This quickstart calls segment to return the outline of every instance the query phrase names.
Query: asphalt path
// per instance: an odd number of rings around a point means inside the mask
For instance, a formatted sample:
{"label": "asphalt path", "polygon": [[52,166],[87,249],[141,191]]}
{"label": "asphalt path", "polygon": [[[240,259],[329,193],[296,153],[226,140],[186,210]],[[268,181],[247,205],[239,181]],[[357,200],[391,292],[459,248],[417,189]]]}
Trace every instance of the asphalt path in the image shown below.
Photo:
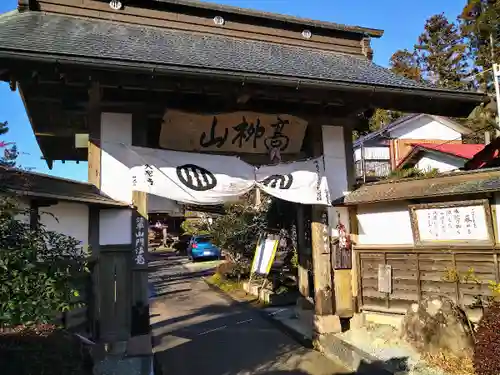
{"label": "asphalt path", "polygon": [[213,273],[214,263],[191,263],[184,257],[180,257],[173,254],[156,255],[150,262],[150,280],[151,318],[155,347],[155,355],[160,375],[243,375],[256,374],[279,375],[332,375],[348,373],[343,367],[329,360],[316,351],[303,347],[267,320],[257,311],[240,303],[232,302],[209,287],[202,278]]}

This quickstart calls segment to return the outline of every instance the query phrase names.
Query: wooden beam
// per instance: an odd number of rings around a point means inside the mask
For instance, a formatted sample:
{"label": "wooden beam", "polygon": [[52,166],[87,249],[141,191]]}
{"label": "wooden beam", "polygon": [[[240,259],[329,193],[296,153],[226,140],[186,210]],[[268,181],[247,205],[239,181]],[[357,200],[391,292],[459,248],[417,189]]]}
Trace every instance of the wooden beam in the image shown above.
{"label": "wooden beam", "polygon": [[310,257],[306,250],[305,227],[305,218],[304,205],[300,204],[297,204],[297,216],[296,220],[297,224],[297,233],[298,255],[298,275],[299,289],[301,296],[306,298],[310,296],[309,293],[310,288],[309,283],[309,279],[308,262]]}
{"label": "wooden beam", "polygon": [[100,88],[98,82],[92,82],[91,87],[88,93],[88,122],[89,130],[88,153],[88,181],[95,186],[100,189],[101,185],[101,150],[100,146],[101,118],[100,100],[101,96]]}
{"label": "wooden beam", "polygon": [[[334,296],[334,290],[332,284],[332,280],[330,260],[331,251],[330,249],[328,227],[328,219],[326,207],[317,205],[312,206],[312,254],[314,275],[315,297],[315,311],[317,315],[331,315],[335,310],[334,305],[335,301]],[[309,140],[312,144],[312,157],[317,157],[321,155],[323,151],[321,127],[312,127]]]}
{"label": "wooden beam", "polygon": [[[144,192],[132,191],[132,202],[136,209],[132,216],[133,220],[132,228],[136,228],[137,224],[137,220],[141,220],[144,226],[143,237],[142,239],[135,238],[137,233],[133,233],[133,242],[135,251],[139,240],[144,244],[144,264],[141,265],[133,261],[134,266],[132,269],[132,301],[131,307],[132,317],[131,332],[132,336],[143,335],[148,335],[150,330],[149,311],[148,267],[148,229],[149,225],[148,214],[148,194]],[[132,114],[132,138],[135,146],[147,146],[147,117],[145,111],[139,111]]]}

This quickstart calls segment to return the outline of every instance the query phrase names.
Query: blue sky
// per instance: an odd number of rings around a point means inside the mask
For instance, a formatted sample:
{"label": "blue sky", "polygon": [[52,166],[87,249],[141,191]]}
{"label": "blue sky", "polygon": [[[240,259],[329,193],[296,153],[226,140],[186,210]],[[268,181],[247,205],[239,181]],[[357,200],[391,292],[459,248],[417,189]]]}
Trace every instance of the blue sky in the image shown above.
{"label": "blue sky", "polygon": [[[417,3],[398,0],[310,0],[306,1],[298,0],[214,0],[219,3],[321,20],[326,21],[377,28],[385,30],[384,36],[380,39],[373,41],[374,57],[375,62],[383,66],[387,66],[390,56],[398,49],[411,48],[422,31],[425,20],[434,14],[443,12],[452,19],[456,18],[466,0],[421,0]],[[0,121],[9,121],[10,131],[3,140],[16,142],[22,154],[19,159],[19,163],[24,167],[29,167],[38,172],[85,181],[87,180],[87,164],[70,162],[63,164],[59,161],[54,163],[54,167],[51,172],[47,167],[45,161],[41,160],[41,153],[37,144],[20,98],[18,93],[12,93],[7,84],[3,83],[0,86],[0,100],[1,106]],[[0,0],[0,13],[12,10],[17,6],[17,0]]]}

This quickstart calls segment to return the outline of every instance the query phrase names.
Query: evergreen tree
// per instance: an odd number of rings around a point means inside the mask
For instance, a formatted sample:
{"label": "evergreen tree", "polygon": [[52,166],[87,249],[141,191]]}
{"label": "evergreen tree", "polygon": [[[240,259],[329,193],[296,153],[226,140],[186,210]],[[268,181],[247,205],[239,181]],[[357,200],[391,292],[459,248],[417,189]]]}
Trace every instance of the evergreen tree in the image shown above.
{"label": "evergreen tree", "polygon": [[[396,74],[412,80],[421,81],[421,72],[417,62],[416,55],[406,49],[397,51],[390,57],[390,70]],[[394,121],[403,115],[403,113],[398,111],[388,110],[379,108],[375,110],[374,115],[370,118],[369,129],[372,132],[378,130]]]}
{"label": "evergreen tree", "polygon": [[424,27],[424,32],[418,37],[418,43],[415,47],[416,57],[424,79],[439,86],[452,89],[464,88],[467,84],[465,78],[469,75],[467,59],[467,46],[464,42],[460,29],[457,25],[448,21],[444,14],[439,14],[431,17],[427,20]]}
{"label": "evergreen tree", "polygon": [[473,68],[470,74],[474,76],[473,83],[476,88],[482,91],[492,93],[494,92],[493,77],[491,70],[493,62],[500,63],[500,0],[468,0],[459,18],[462,36],[468,45],[467,56],[473,63]]}
{"label": "evergreen tree", "polygon": [[[0,159],[0,167],[13,167],[16,165],[16,161],[19,154],[16,145],[9,142],[0,141],[0,148],[3,148],[3,155]],[[9,130],[7,121],[3,122],[0,122],[0,136],[7,134]]]}
{"label": "evergreen tree", "polygon": [[390,70],[399,75],[413,80],[420,81],[422,78],[421,70],[414,52],[411,52],[406,49],[397,51],[390,57]]}

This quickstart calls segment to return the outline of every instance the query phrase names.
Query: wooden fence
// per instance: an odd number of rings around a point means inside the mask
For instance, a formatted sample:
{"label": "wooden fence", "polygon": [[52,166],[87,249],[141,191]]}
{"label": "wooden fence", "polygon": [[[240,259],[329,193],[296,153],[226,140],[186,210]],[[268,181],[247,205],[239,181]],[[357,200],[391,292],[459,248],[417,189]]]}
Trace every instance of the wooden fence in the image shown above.
{"label": "wooden fence", "polygon": [[491,296],[492,292],[489,286],[489,281],[500,282],[499,255],[499,250],[462,249],[456,250],[430,249],[418,250],[414,248],[402,249],[379,249],[356,247],[356,260],[359,268],[358,277],[358,303],[362,310],[400,314],[404,314],[411,304],[428,297],[445,296],[451,299],[463,307],[472,320],[476,320],[481,316],[482,310],[472,307],[477,301],[477,296]]}
{"label": "wooden fence", "polygon": [[91,274],[86,274],[79,279],[74,281],[74,285],[80,294],[73,298],[72,302],[78,306],[68,311],[57,313],[54,323],[59,325],[70,331],[78,333],[88,337],[92,336],[92,331],[91,322],[92,318],[89,307],[91,304],[92,293],[91,286]]}

